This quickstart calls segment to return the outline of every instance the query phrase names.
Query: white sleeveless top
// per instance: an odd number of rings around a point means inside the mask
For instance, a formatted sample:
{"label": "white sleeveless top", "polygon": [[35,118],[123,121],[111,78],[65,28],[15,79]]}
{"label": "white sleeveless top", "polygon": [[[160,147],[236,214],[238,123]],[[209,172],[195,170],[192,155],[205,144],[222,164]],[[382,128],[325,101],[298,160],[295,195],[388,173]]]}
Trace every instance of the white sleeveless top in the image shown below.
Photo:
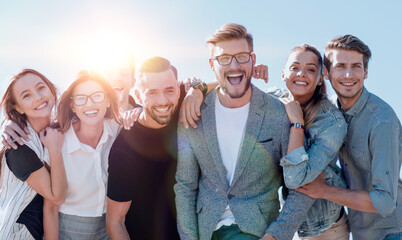
{"label": "white sleeveless top", "polygon": [[[37,193],[25,182],[18,179],[7,166],[5,154],[3,155],[1,161],[0,191],[0,239],[13,239],[19,237],[12,232],[19,228],[14,225],[20,225],[16,222],[21,213],[33,199]],[[43,146],[38,135],[28,123],[28,129],[31,133],[27,136],[31,140],[27,142],[23,140],[24,144],[33,150],[41,161],[49,161],[49,156],[48,151]]]}

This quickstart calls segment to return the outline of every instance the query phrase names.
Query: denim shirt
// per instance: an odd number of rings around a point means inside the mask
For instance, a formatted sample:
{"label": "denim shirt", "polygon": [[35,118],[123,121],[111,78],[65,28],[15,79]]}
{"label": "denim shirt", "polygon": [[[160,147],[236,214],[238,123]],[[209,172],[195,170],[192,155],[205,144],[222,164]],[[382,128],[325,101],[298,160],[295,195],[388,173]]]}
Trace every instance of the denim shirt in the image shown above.
{"label": "denim shirt", "polygon": [[402,159],[402,130],[400,122],[392,108],[386,103],[375,95],[370,93],[364,88],[362,93],[357,101],[348,111],[344,112],[344,116],[348,124],[348,132],[345,144],[340,148],[341,163],[345,178],[349,189],[354,190],[361,190],[368,191],[373,205],[378,211],[378,213],[373,213],[365,212],[349,209],[349,225],[354,239],[383,239],[387,234],[402,232],[402,208],[400,203],[402,203],[402,182],[399,176]]}
{"label": "denim shirt", "polygon": [[[346,187],[345,181],[341,174],[341,170],[336,164],[338,157],[338,150],[342,145],[346,137],[347,125],[340,111],[327,99],[321,101],[318,112],[313,122],[305,135],[304,146],[298,147],[281,159],[281,164],[283,167],[284,178],[286,186],[291,189],[297,188],[310,182],[317,178],[320,173],[324,171],[325,180],[327,184],[339,187]],[[300,237],[304,237],[317,235],[326,231],[339,219],[342,206],[327,200],[320,199],[316,199],[308,214],[307,219],[303,222],[298,231]]]}

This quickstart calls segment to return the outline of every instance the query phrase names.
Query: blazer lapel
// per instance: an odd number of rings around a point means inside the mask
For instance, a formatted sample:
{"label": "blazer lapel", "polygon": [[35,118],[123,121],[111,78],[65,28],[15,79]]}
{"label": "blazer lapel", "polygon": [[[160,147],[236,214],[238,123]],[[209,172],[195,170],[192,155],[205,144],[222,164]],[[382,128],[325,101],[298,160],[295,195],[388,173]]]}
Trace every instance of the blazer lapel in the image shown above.
{"label": "blazer lapel", "polygon": [[241,150],[236,166],[233,179],[231,186],[235,186],[234,185],[241,175],[249,160],[252,152],[257,141],[262,125],[265,113],[260,107],[265,104],[264,97],[265,93],[258,89],[252,85],[252,94],[249,111],[249,115],[247,121],[243,138],[243,141],[241,146]]}
{"label": "blazer lapel", "polygon": [[203,128],[203,130],[208,149],[211,155],[220,179],[228,189],[228,184],[226,178],[226,170],[222,162],[217,135],[215,112],[215,108],[216,88],[207,96],[205,100],[201,110],[201,117]]}

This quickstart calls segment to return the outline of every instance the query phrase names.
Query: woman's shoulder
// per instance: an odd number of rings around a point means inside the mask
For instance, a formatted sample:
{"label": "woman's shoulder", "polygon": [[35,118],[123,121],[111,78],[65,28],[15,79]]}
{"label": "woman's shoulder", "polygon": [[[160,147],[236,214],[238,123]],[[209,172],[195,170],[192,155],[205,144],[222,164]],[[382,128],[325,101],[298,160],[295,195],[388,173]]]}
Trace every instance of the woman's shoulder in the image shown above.
{"label": "woman's shoulder", "polygon": [[321,117],[327,118],[329,120],[339,121],[343,122],[344,120],[343,114],[341,112],[329,99],[325,98],[320,103],[320,105],[318,113]]}
{"label": "woman's shoulder", "polygon": [[323,99],[320,104],[318,112],[313,122],[310,127],[309,132],[313,135],[318,135],[323,132],[329,129],[334,129],[330,131],[333,131],[337,134],[343,135],[346,134],[347,125],[345,119],[340,111],[331,101],[327,99]]}
{"label": "woman's shoulder", "polygon": [[18,149],[10,149],[5,152],[6,162],[8,167],[14,174],[18,178],[23,181],[25,181],[31,173],[37,170],[43,166],[43,162],[39,158],[35,152],[30,147],[26,145],[21,145],[23,146],[18,146]]}

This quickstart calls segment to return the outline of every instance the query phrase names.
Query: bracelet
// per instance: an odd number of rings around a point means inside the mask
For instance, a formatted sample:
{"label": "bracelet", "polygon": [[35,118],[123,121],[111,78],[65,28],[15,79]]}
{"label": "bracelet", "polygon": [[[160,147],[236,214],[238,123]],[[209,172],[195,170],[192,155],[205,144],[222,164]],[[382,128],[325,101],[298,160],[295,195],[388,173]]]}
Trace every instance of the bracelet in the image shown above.
{"label": "bracelet", "polygon": [[294,127],[298,129],[303,129],[304,130],[305,129],[304,125],[303,125],[299,123],[292,123],[291,122],[290,127]]}

